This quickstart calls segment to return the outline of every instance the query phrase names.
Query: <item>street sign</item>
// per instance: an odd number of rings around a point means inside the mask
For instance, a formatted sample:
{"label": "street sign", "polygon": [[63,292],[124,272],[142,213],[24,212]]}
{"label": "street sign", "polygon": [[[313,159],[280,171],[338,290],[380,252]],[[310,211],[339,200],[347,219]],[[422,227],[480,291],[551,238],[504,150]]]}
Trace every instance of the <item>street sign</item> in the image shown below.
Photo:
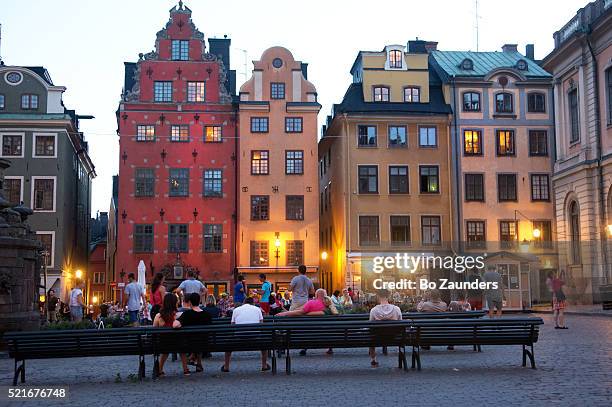
{"label": "street sign", "polygon": [[119,288],[125,287],[125,283],[118,283],[118,287],[121,287]]}

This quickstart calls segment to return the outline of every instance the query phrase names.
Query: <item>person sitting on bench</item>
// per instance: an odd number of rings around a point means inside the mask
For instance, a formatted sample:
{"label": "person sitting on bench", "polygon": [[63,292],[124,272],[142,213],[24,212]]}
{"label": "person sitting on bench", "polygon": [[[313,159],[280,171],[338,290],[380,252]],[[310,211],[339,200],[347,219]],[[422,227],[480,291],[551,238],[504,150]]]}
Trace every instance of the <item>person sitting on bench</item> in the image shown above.
{"label": "person sitting on bench", "polygon": [[288,311],[282,312],[275,316],[288,316],[317,315],[326,315],[325,311],[327,307],[325,299],[327,293],[325,289],[320,288],[315,291],[315,297],[312,299],[307,301],[305,305],[300,309],[296,309],[292,311]]}
{"label": "person sitting on bench", "polygon": [[[388,290],[382,289],[377,291],[377,299],[379,304],[373,307],[370,312],[369,320],[372,321],[395,320],[402,320],[402,314],[401,309],[397,306],[389,303],[389,298],[390,294]],[[379,365],[376,359],[376,347],[369,347],[369,353],[371,360],[371,366],[376,367]]]}

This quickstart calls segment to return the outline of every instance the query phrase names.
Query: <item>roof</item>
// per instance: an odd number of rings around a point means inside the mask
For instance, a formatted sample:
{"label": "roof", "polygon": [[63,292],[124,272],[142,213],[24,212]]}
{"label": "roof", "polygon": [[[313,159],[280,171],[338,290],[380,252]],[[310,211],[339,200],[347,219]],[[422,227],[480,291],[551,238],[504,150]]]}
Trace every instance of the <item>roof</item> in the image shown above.
{"label": "roof", "polygon": [[48,72],[47,69],[41,66],[26,66],[22,67],[25,68],[34,72],[35,73],[51,86],[55,86],[54,85]]}
{"label": "roof", "polygon": [[[452,77],[481,77],[485,76],[492,71],[501,68],[515,68],[518,61],[523,60],[527,62],[527,70],[519,72],[529,78],[549,78],[552,76],[542,68],[535,62],[526,57],[517,51],[511,52],[483,52],[461,51],[432,51],[430,55],[432,56],[442,70]],[[466,59],[471,59],[473,63],[473,70],[468,70],[461,69],[460,65]]]}

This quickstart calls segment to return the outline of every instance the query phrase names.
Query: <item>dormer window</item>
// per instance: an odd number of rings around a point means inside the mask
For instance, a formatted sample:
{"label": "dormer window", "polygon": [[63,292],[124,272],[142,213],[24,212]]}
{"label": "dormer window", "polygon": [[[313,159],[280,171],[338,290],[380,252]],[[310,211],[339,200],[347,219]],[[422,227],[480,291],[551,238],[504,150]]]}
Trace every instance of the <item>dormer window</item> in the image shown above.
{"label": "dormer window", "polygon": [[473,70],[473,62],[471,59],[467,58],[466,58],[462,61],[461,65],[461,69],[466,70]]}
{"label": "dormer window", "polygon": [[189,40],[172,40],[171,51],[171,60],[179,60],[184,61],[189,60]]}
{"label": "dormer window", "polygon": [[390,68],[401,69],[403,66],[403,62],[402,64],[403,58],[403,54],[401,50],[390,50],[388,53],[389,62],[389,66]]}
{"label": "dormer window", "polygon": [[389,102],[390,100],[390,91],[388,87],[381,86],[377,86],[373,88],[373,98],[374,102]]}
{"label": "dormer window", "polygon": [[517,69],[523,71],[527,70],[528,66],[526,61],[522,59],[521,58],[518,62],[517,60],[516,67]]}

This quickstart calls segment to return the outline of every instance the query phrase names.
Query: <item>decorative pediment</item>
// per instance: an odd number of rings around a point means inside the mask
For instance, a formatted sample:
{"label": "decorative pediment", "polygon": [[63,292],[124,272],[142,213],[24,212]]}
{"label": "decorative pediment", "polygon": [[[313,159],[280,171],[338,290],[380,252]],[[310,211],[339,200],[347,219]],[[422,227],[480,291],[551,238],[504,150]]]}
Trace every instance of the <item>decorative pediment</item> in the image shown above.
{"label": "decorative pediment", "polygon": [[124,101],[129,102],[135,102],[139,101],[140,93],[140,70],[141,66],[138,62],[137,67],[134,71],[133,76],[133,85],[131,89],[126,89],[124,95]]}

